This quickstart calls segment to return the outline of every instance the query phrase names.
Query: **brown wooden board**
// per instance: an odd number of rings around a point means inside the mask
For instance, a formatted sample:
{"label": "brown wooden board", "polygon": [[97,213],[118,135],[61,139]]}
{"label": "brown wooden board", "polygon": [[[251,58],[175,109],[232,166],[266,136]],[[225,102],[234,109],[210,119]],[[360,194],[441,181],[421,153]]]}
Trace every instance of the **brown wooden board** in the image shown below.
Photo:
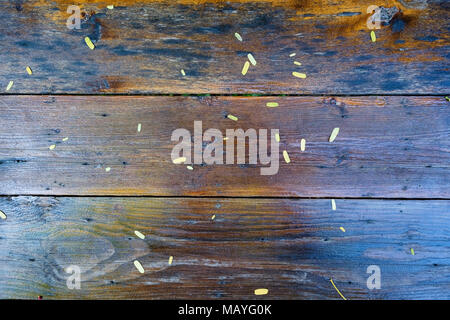
{"label": "brown wooden board", "polygon": [[[102,195],[207,196],[263,196],[342,197],[428,198],[449,198],[450,194],[450,121],[449,102],[439,97],[256,97],[158,97],[58,96],[2,96],[0,102],[0,195]],[[183,164],[173,164],[171,158],[172,149],[178,142],[171,142],[172,132],[178,128],[185,128],[193,134],[194,120],[202,120],[203,131],[217,127],[224,135],[227,129],[280,129],[279,171],[274,175],[261,175],[262,164],[232,164],[194,165],[192,172]],[[334,127],[340,127],[340,132],[334,143],[327,142]],[[291,162],[286,164],[281,154],[284,149],[288,152]],[[267,108],[266,102],[279,102],[279,108]],[[300,142],[302,138],[306,139],[306,151],[301,153]],[[225,118],[230,113],[240,119],[235,121]],[[204,142],[200,149],[205,150],[208,143]],[[141,132],[136,131],[141,122]]]}
{"label": "brown wooden board", "polygon": [[[254,289],[267,288],[269,292],[265,299],[342,299],[331,284],[330,279],[347,299],[450,299],[449,201],[377,200],[336,200],[337,211],[332,211],[329,199],[304,200],[272,199],[133,198],[26,197],[0,198],[0,209],[7,214],[7,220],[0,220],[0,298],[19,298],[36,299],[39,295],[46,299],[79,298],[88,299],[172,299],[176,298],[233,299],[254,299]],[[64,269],[71,265],[79,266],[81,271],[81,290],[69,290],[66,285],[68,275]],[[369,265],[377,265],[381,272],[381,289],[369,290],[366,285]],[[134,259],[140,261],[146,271],[141,275],[133,264]],[[136,229],[147,237],[142,241],[134,233]],[[173,256],[172,265],[168,265],[169,256]]]}
{"label": "brown wooden board", "polygon": [[[80,29],[69,30],[65,24],[70,15],[66,10],[75,1],[14,1],[0,0],[0,91],[4,92],[10,80],[15,83],[8,93],[207,93],[373,94],[446,94],[449,87],[449,44],[450,11],[448,1],[431,0],[373,1],[290,0],[242,1],[206,1],[202,0],[166,1],[77,1],[83,14]],[[366,11],[371,4],[400,10],[387,25],[376,31],[377,42],[371,41],[367,20],[371,15]],[[244,76],[240,73],[250,51],[258,63]],[[84,37],[89,35],[96,47],[92,52],[84,42]],[[307,74],[306,80],[292,77],[293,70]],[[244,41],[238,41],[234,36],[235,31],[240,33]],[[24,69],[31,66],[33,73],[30,77]],[[112,11],[105,7],[110,4],[116,5]],[[301,62],[302,66],[293,65],[294,60]],[[185,70],[186,76],[181,76],[181,69]]]}

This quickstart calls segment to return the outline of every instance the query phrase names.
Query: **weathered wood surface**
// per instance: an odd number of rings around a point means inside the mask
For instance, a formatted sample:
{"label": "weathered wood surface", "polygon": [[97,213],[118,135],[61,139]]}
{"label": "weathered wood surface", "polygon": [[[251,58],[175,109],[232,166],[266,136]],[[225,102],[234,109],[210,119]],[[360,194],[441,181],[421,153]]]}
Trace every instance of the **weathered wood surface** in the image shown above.
{"label": "weathered wood surface", "polygon": [[[35,298],[40,295],[45,299],[82,298],[99,299],[103,298],[152,299],[194,298],[253,299],[255,288],[268,288],[270,293],[262,298],[277,299],[341,299],[330,283],[330,277],[347,299],[450,299],[450,274],[449,219],[450,201],[444,200],[426,201],[400,200],[337,200],[337,211],[332,211],[329,199],[306,200],[270,199],[132,198],[46,197],[2,197],[0,207],[9,217],[0,222],[0,298]],[[68,275],[64,271],[69,265],[78,265],[81,269],[81,290],[70,290],[65,286]],[[366,284],[368,276],[366,270],[369,265],[378,265],[381,270],[381,290],[368,290]],[[141,275],[133,265],[135,258],[141,262],[147,272]],[[147,236],[143,241],[134,235],[136,229]],[[168,266],[168,257],[173,255],[173,264]],[[410,248],[416,252],[411,256]],[[347,232],[339,231],[342,226]]]}
{"label": "weathered wood surface", "polygon": [[[356,97],[350,98],[308,97],[155,97],[2,96],[0,100],[0,195],[146,195],[169,196],[195,195],[220,196],[271,196],[338,197],[434,198],[450,198],[450,120],[449,103],[441,97]],[[278,175],[260,176],[260,168],[266,165],[194,165],[194,171],[187,170],[186,165],[172,163],[171,150],[179,142],[171,142],[171,133],[178,128],[185,128],[193,132],[194,120],[203,120],[203,129],[216,128],[225,134],[226,129],[280,129],[280,154]],[[333,127],[340,127],[340,133],[333,143],[327,142]],[[292,163],[286,164],[281,153],[287,149]],[[268,101],[278,101],[279,108],[266,108]],[[306,139],[306,152],[300,152],[300,141]],[[225,118],[230,113],[240,118],[237,122]],[[138,122],[142,124],[142,132],[137,132]],[[49,146],[54,144],[56,149],[49,151]]]}
{"label": "weathered wood surface", "polygon": [[[377,1],[371,0],[355,1],[307,0],[235,1],[231,2],[186,0],[180,1],[77,1],[85,14],[79,30],[69,30],[65,23],[70,14],[65,11],[74,1],[18,1],[0,0],[0,84],[2,92],[10,80],[16,82],[9,92],[14,93],[280,93],[307,94],[442,94],[448,91],[450,77],[448,73],[450,13],[448,1],[428,0]],[[376,31],[378,42],[370,42],[370,31],[366,24],[368,17],[367,8],[371,5],[400,8],[401,12],[389,24]],[[257,61],[256,68],[252,66],[246,77],[240,74],[248,52],[252,52]],[[92,52],[83,41],[88,35],[97,46]],[[293,70],[307,73],[307,79],[296,79],[292,75]],[[25,66],[30,66],[34,72],[31,77],[25,73]],[[244,41],[239,43],[234,36],[239,31]],[[114,10],[106,10],[107,4],[115,4]],[[301,67],[293,65],[294,59],[303,63]],[[181,68],[187,72],[184,78],[180,72]],[[295,58],[288,57],[293,52],[298,53]]]}

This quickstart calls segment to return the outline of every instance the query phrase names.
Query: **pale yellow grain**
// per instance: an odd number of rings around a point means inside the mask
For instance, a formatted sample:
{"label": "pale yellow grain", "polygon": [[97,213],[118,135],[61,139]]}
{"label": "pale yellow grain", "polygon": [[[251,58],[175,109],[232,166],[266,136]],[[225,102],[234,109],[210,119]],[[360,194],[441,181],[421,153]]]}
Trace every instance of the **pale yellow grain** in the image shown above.
{"label": "pale yellow grain", "polygon": [[145,272],[143,267],[139,261],[137,260],[135,260],[134,263],[135,267],[137,268],[139,272],[143,274]]}
{"label": "pale yellow grain", "polygon": [[248,71],[250,65],[249,61],[246,61],[244,64],[244,65],[241,72],[243,74],[241,75],[246,75],[246,74]]}
{"label": "pale yellow grain", "polygon": [[337,127],[335,128],[334,128],[329,138],[329,142],[333,142],[335,140],[339,133],[340,129],[341,128]]}

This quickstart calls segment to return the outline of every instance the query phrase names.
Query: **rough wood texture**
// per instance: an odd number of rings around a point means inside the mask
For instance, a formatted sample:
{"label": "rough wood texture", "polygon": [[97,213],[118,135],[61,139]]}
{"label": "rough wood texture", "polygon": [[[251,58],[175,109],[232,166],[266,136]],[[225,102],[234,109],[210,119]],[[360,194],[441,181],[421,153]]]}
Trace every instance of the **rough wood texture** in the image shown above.
{"label": "rough wood texture", "polygon": [[[262,298],[281,299],[341,299],[328,280],[333,279],[340,290],[348,299],[450,299],[449,201],[337,200],[337,211],[331,211],[330,200],[206,199],[179,198],[175,199],[115,198],[13,197],[0,199],[0,207],[8,216],[7,220],[0,220],[0,298],[35,298],[40,294],[46,299],[76,298],[107,299],[128,298],[197,298],[252,299],[255,288],[269,288],[269,295]],[[81,291],[67,289],[65,267],[78,264],[82,272]],[[378,265],[381,270],[381,290],[369,290],[366,286],[368,265]],[[147,272],[141,276],[133,264],[133,259],[139,259]],[[136,229],[145,234],[147,239],[142,240],[133,235]],[[174,256],[173,264],[168,266],[168,256]],[[416,251],[414,257],[410,252],[411,247]],[[339,230],[341,226],[347,229],[345,233]]]}
{"label": "rough wood texture", "polygon": [[[187,0],[181,1],[77,1],[85,13],[80,30],[70,30],[66,27],[67,9],[74,1],[14,1],[0,0],[0,59],[2,63],[0,82],[3,91],[10,80],[16,81],[10,93],[272,93],[317,94],[432,94],[440,94],[449,90],[450,78],[448,70],[450,14],[449,1],[427,0],[378,1],[370,0],[356,1],[306,0],[236,1],[232,2]],[[369,16],[367,9],[371,4],[390,8],[397,6],[401,11],[389,24],[376,31],[378,41],[372,44],[366,22]],[[248,52],[252,52],[258,63],[245,77],[240,74]],[[97,46],[92,52],[83,41],[88,35]],[[295,79],[291,74],[295,70],[306,73],[307,79]],[[235,39],[234,32],[239,32],[245,41],[240,42]],[[30,66],[34,72],[32,76],[27,76],[25,66]],[[115,4],[114,10],[106,10],[107,4]],[[303,64],[300,68],[293,64],[294,59]],[[180,72],[181,68],[187,72],[184,78]],[[293,52],[297,53],[295,59],[288,56]]]}
{"label": "rough wood texture", "polygon": [[[173,195],[342,197],[449,198],[450,194],[450,115],[448,102],[438,97],[364,97],[342,98],[310,97],[77,97],[2,96],[0,100],[0,193],[4,195]],[[184,164],[172,164],[171,151],[178,142],[171,142],[172,131],[178,128],[185,128],[193,132],[193,120],[203,120],[203,130],[216,127],[224,133],[227,128],[280,129],[280,152],[287,149],[292,162],[286,165],[281,154],[278,174],[271,176],[260,176],[261,165],[194,165],[194,171],[187,170]],[[334,126],[342,129],[333,144],[327,141]],[[281,105],[277,108],[266,108],[267,101],[276,101]],[[306,139],[306,152],[300,152],[300,141]],[[238,116],[237,122],[224,118],[229,113]],[[137,132],[137,124],[142,122],[142,132]],[[55,150],[48,150],[51,144],[56,144]]]}

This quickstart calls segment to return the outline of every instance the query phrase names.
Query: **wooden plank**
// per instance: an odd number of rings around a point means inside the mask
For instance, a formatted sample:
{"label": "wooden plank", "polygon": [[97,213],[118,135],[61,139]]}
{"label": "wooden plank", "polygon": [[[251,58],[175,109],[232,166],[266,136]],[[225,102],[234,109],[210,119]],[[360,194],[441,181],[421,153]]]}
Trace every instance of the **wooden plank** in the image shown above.
{"label": "wooden plank", "polygon": [[[450,114],[447,100],[437,97],[356,97],[348,98],[308,97],[199,97],[3,96],[0,100],[0,195],[146,195],[169,196],[192,195],[225,196],[367,197],[406,198],[450,198],[450,193],[450,125]],[[194,170],[188,171],[185,164],[173,164],[171,158],[172,149],[179,141],[171,142],[172,131],[184,127],[193,134],[194,120],[201,120],[203,129],[216,128],[225,135],[227,129],[279,129],[281,139],[279,147],[279,169],[276,175],[261,175],[261,168],[270,165],[252,164],[236,164],[194,165]],[[333,143],[327,142],[334,127],[340,127],[340,133]],[[286,164],[281,153],[286,149],[292,162]],[[265,103],[273,101],[279,102],[279,108],[268,108]],[[305,153],[300,151],[300,142],[304,137],[307,141]],[[240,119],[236,122],[226,118],[227,114],[235,115]],[[141,132],[137,132],[137,124],[141,123]],[[55,150],[49,150],[50,145],[55,145]],[[206,149],[207,141],[200,148]]]}
{"label": "wooden plank", "polygon": [[[442,94],[447,92],[450,82],[449,71],[449,36],[450,20],[448,2],[440,0],[415,0],[389,1],[385,0],[337,1],[268,0],[260,1],[237,0],[232,2],[195,0],[171,1],[77,1],[84,13],[80,30],[67,28],[66,22],[70,15],[66,10],[74,1],[12,1],[1,0],[0,5],[0,39],[4,50],[0,50],[1,69],[0,76],[1,92],[12,79],[14,84],[9,93],[270,93],[317,94]],[[395,6],[401,10],[389,24],[376,31],[377,42],[371,42],[367,20],[371,15],[366,11],[371,4],[391,8]],[[257,66],[251,66],[247,75],[242,77],[241,70],[250,51],[256,59]],[[83,40],[88,35],[97,47],[91,51]],[[292,77],[292,71],[307,73],[306,80]],[[34,72],[30,77],[24,70],[29,65]],[[234,36],[235,31],[242,35],[243,41],[239,42]],[[107,4],[115,4],[113,11],[106,8]],[[300,67],[293,64],[294,59],[302,63]],[[181,75],[180,69],[185,69],[186,77]],[[288,57],[292,52],[297,54],[294,58]]]}
{"label": "wooden plank", "polygon": [[[277,299],[341,299],[330,283],[330,277],[347,299],[450,299],[449,201],[347,200],[337,200],[337,211],[332,211],[329,199],[312,200],[264,199],[120,198],[11,197],[0,199],[0,207],[8,216],[7,220],[0,220],[0,298],[21,298],[34,299],[40,295],[47,299],[75,298],[80,299],[216,299],[254,299],[253,290],[259,288],[268,288],[270,293],[262,298]],[[66,286],[67,275],[64,270],[70,265],[79,266],[81,271],[81,290],[69,290]],[[369,290],[365,284],[369,276],[366,272],[369,265],[378,265],[381,271],[381,289]],[[140,261],[146,271],[141,275],[133,264],[134,259]],[[133,234],[136,229],[147,237],[143,241]],[[172,265],[168,265],[168,256],[174,256]],[[410,248],[416,252],[411,256]],[[347,232],[339,231],[342,226]]]}

